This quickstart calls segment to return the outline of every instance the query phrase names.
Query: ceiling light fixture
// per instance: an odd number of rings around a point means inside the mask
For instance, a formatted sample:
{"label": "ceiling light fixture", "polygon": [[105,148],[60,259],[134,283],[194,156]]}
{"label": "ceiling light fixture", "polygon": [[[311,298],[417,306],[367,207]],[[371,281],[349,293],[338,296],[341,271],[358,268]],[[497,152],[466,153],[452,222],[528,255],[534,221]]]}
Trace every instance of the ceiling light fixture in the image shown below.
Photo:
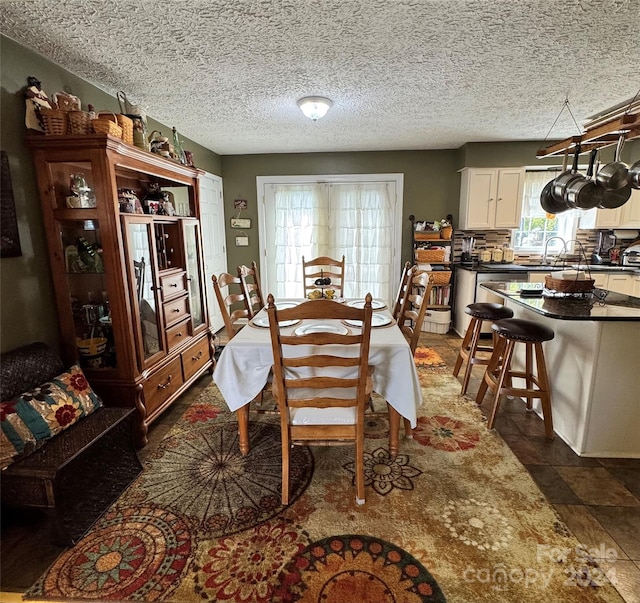
{"label": "ceiling light fixture", "polygon": [[300,98],[297,102],[299,107],[305,116],[315,121],[325,116],[332,105],[332,101],[328,98],[315,96]]}

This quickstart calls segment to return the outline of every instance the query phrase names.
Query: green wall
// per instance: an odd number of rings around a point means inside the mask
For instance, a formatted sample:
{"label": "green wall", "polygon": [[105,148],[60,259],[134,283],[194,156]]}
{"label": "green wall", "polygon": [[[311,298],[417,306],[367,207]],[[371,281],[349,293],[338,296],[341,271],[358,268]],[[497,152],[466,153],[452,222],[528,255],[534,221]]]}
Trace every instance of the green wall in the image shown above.
{"label": "green wall", "polygon": [[[41,80],[43,89],[49,95],[64,90],[76,95],[83,101],[83,107],[90,103],[98,110],[120,111],[117,100],[94,86],[4,36],[0,36],[0,79],[1,87],[0,110],[1,121],[0,148],[8,153],[22,253],[20,257],[0,259],[0,350],[5,351],[36,340],[44,341],[57,348],[59,339],[55,301],[34,168],[30,152],[24,144],[26,129],[24,123],[25,108],[24,95],[28,76],[36,76]],[[193,152],[196,166],[221,176],[220,156],[185,138],[185,147]],[[169,133],[172,128],[149,118],[148,127]]]}
{"label": "green wall", "polygon": [[440,219],[455,210],[456,216],[459,193],[458,176],[456,172],[456,152],[452,150],[437,151],[361,152],[248,155],[222,156],[225,212],[228,227],[230,217],[237,215],[233,203],[234,199],[243,198],[248,201],[248,209],[241,215],[252,219],[252,227],[248,232],[250,240],[250,247],[235,247],[235,233],[227,228],[227,254],[229,270],[235,273],[235,266],[258,259],[258,205],[256,183],[256,176],[381,173],[404,173],[403,243],[402,256],[403,261],[410,258],[410,223],[407,218],[411,213],[418,217]]}

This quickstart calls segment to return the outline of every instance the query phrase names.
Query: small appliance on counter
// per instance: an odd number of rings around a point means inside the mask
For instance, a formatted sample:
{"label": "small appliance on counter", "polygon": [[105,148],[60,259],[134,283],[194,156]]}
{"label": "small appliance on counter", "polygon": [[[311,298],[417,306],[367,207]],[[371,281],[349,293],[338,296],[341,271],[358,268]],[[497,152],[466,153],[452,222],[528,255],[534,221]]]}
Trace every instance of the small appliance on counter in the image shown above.
{"label": "small appliance on counter", "polygon": [[622,254],[622,266],[636,267],[640,268],[640,239],[631,244]]}

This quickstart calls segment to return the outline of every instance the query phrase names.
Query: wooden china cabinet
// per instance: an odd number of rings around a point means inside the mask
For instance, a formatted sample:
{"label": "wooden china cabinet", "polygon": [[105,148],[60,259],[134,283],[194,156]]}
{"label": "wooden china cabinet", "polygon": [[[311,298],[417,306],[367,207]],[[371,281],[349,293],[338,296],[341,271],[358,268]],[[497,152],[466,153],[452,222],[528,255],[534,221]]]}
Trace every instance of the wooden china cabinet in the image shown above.
{"label": "wooden china cabinet", "polygon": [[[67,364],[79,360],[92,386],[109,406],[137,407],[138,416],[136,436],[139,447],[147,443],[147,427],[202,374],[213,367],[213,341],[209,330],[199,206],[199,171],[145,151],[102,133],[88,136],[34,136],[27,139],[34,156],[57,303],[63,356]],[[176,215],[130,213],[136,205],[119,205],[119,191],[131,191],[141,200],[151,191],[167,193],[176,209]]]}

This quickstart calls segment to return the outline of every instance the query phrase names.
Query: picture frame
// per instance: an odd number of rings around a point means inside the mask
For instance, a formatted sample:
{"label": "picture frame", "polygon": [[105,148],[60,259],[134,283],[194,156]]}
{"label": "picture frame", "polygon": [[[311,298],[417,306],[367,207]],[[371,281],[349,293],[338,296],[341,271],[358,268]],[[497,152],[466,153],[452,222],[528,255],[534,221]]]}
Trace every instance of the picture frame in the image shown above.
{"label": "picture frame", "polygon": [[247,229],[251,228],[251,219],[245,218],[246,219],[240,218],[231,218],[230,223],[231,221],[231,228],[238,229]]}
{"label": "picture frame", "polygon": [[235,244],[238,248],[239,247],[249,246],[249,240],[248,236],[245,235],[235,236]]}

